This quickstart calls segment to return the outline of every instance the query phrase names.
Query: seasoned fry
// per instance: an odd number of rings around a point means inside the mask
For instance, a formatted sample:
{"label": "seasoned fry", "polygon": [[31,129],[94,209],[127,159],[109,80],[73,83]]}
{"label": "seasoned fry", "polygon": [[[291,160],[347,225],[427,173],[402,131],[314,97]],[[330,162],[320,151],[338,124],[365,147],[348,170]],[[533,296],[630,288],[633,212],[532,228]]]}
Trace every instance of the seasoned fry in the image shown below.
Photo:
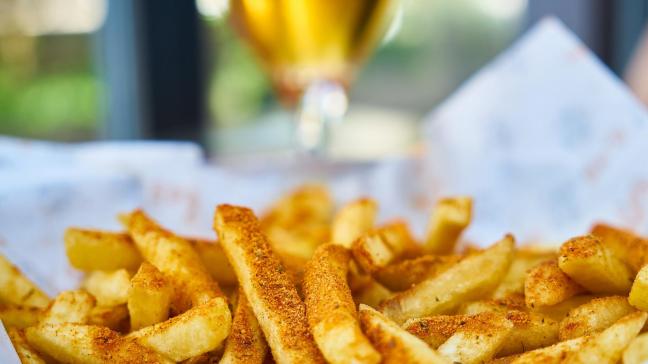
{"label": "seasoned fry", "polygon": [[230,332],[231,324],[231,315],[226,302],[221,296],[208,301],[166,321],[150,326],[145,327],[131,333],[126,337],[134,339],[141,345],[152,349],[175,361],[181,361],[214,350],[223,342]]}
{"label": "seasoned fry", "polygon": [[65,291],[59,294],[45,311],[41,318],[40,324],[78,323],[79,324],[84,324],[88,322],[92,310],[95,305],[95,298],[85,291],[81,290]]}
{"label": "seasoned fry", "polygon": [[542,263],[531,269],[527,275],[524,285],[524,291],[526,303],[528,307],[552,306],[564,301],[569,298],[583,292],[585,290],[560,269],[556,260],[550,260]]}
{"label": "seasoned fry", "polygon": [[377,309],[381,303],[395,294],[369,276],[364,278],[362,283],[356,286],[353,292],[354,302],[357,304],[364,304]]}
{"label": "seasoned fry", "polygon": [[562,363],[566,356],[579,350],[592,338],[588,337],[581,337],[574,339],[560,342],[551,346],[546,347],[526,352],[512,359],[509,363],[514,364],[535,364],[539,363],[548,364],[558,364]]}
{"label": "seasoned fry", "polygon": [[270,225],[292,226],[305,223],[309,224],[315,222],[327,224],[330,222],[334,207],[334,202],[327,187],[326,186],[314,184],[311,184],[302,186],[278,200],[262,218],[261,223],[263,227]]}
{"label": "seasoned fry", "polygon": [[508,271],[500,284],[493,293],[492,297],[496,299],[506,297],[513,294],[524,294],[525,286],[525,282],[528,272],[542,262],[551,259],[555,259],[556,255],[554,252],[540,251],[536,251],[528,249],[520,249],[515,252],[514,258]]}
{"label": "seasoned fry", "polygon": [[330,363],[379,363],[381,358],[363,334],[358,323],[355,307],[346,279],[350,257],[349,251],[338,245],[326,244],[319,247],[306,268],[303,285],[308,320],[314,339],[325,358]]}
{"label": "seasoned fry", "polygon": [[535,313],[523,312],[514,310],[507,313],[506,318],[513,324],[513,328],[507,337],[502,346],[497,354],[498,356],[509,355],[552,345],[558,341],[558,333],[559,323],[551,318]]}
{"label": "seasoned fry", "polygon": [[320,363],[324,361],[316,346],[308,327],[306,316],[305,307],[287,273],[271,249],[267,239],[261,232],[258,221],[250,209],[228,205],[219,205],[216,211],[214,225],[222,245],[264,333],[267,341],[276,360],[282,363]]}
{"label": "seasoned fry", "polygon": [[130,273],[125,269],[121,269],[112,272],[96,271],[89,273],[82,284],[82,287],[94,296],[99,306],[113,306],[126,303],[128,296],[128,292],[130,284]]}
{"label": "seasoned fry", "polygon": [[643,327],[647,317],[648,313],[642,312],[635,312],[622,318],[611,326],[595,336],[576,351],[569,354],[563,363],[571,364],[606,363],[613,364],[618,362],[621,358],[623,352],[629,344],[637,335]]}
{"label": "seasoned fry", "polygon": [[628,302],[627,298],[622,296],[610,296],[606,297],[596,298],[586,303],[571,310],[566,318],[560,324],[559,337],[561,341],[583,336],[597,333],[607,328],[623,317],[635,311],[635,310]]}
{"label": "seasoned fry", "polygon": [[10,262],[7,258],[0,254],[0,304],[9,304],[32,307],[45,308],[50,301],[49,297],[42,291],[31,281],[26,277],[22,273],[19,269]]}
{"label": "seasoned fry", "polygon": [[111,271],[122,269],[133,270],[137,269],[142,260],[142,257],[128,234],[124,233],[110,232],[106,231],[75,228],[68,228],[65,233],[64,238],[66,252],[69,261],[72,266],[78,269],[86,271],[100,270]]}
{"label": "seasoned fry", "polygon": [[193,306],[197,306],[217,297],[226,300],[218,285],[208,273],[197,253],[186,240],[160,227],[141,210],[136,210],[125,218],[130,235],[144,258],[162,272],[176,289],[176,296],[172,303],[172,308],[177,312],[183,312]]}
{"label": "seasoned fry", "polygon": [[131,330],[135,330],[164,321],[168,318],[171,301],[173,293],[173,289],[166,278],[162,274],[159,270],[149,263],[144,262],[131,281],[127,299],[127,305],[130,316],[130,322]]}
{"label": "seasoned fry", "polygon": [[7,333],[17,353],[21,363],[26,364],[44,364],[46,363],[40,356],[28,343],[26,339],[23,331],[16,328],[9,328]]}
{"label": "seasoned fry", "polygon": [[262,364],[268,352],[268,346],[257,320],[251,309],[243,291],[239,288],[236,307],[231,332],[227,340],[224,353],[219,364]]}
{"label": "seasoned fry", "polygon": [[473,316],[473,320],[468,320],[465,324],[458,328],[450,338],[438,348],[438,353],[454,362],[469,364],[482,363],[493,358],[502,346],[509,333],[513,328],[513,324],[507,320],[505,316],[497,313],[488,312]]}
{"label": "seasoned fry", "polygon": [[648,239],[639,236],[627,230],[622,229],[605,224],[597,224],[592,227],[590,234],[599,237],[604,245],[610,249],[613,253],[616,256],[630,267],[633,273],[638,272],[648,261]]}
{"label": "seasoned fry", "polygon": [[378,210],[378,205],[374,200],[366,198],[362,198],[348,204],[338,211],[333,220],[331,235],[331,241],[346,248],[350,248],[355,240],[365,233],[373,228]]}
{"label": "seasoned fry", "polygon": [[507,271],[512,260],[514,240],[511,235],[507,235],[497,243],[483,252],[467,257],[438,276],[424,281],[406,291],[402,292],[387,300],[381,306],[382,312],[388,317],[401,324],[410,318],[445,313],[457,307],[464,301],[479,298],[491,292],[499,283]]}
{"label": "seasoned fry", "polygon": [[82,364],[91,363],[104,364],[156,363],[172,363],[154,351],[137,344],[133,341],[123,337],[107,328],[69,323],[62,323],[58,324],[48,324],[31,327],[25,330],[26,338],[30,345],[40,352],[44,353],[62,363]]}
{"label": "seasoned fry", "polygon": [[213,278],[221,285],[231,286],[237,284],[237,280],[233,270],[223,251],[222,246],[216,241],[212,241],[204,239],[190,239],[189,241],[202,260],[204,266]]}
{"label": "seasoned fry", "polygon": [[372,273],[404,257],[415,257],[419,255],[421,251],[421,247],[415,242],[405,222],[398,220],[362,234],[359,238],[355,240],[352,246],[352,252],[356,262],[367,272]]}
{"label": "seasoned fry", "polygon": [[13,327],[18,329],[22,329],[37,324],[41,318],[43,310],[35,307],[5,305],[1,305],[0,308],[0,319],[6,327]]}
{"label": "seasoned fry", "polygon": [[447,254],[452,253],[457,242],[462,232],[470,223],[472,216],[472,198],[461,196],[456,197],[445,198],[438,201],[433,212],[430,217],[425,240],[424,249],[427,253],[436,254]]}
{"label": "seasoned fry", "polygon": [[360,305],[359,310],[359,319],[363,330],[374,346],[383,357],[382,363],[387,364],[419,363],[446,364],[450,364],[451,361],[443,357],[433,349],[428,346],[421,340],[406,331],[377,311],[366,305]]}
{"label": "seasoned fry", "polygon": [[648,333],[644,333],[634,338],[623,353],[623,364],[640,364],[648,362]]}
{"label": "seasoned fry", "polygon": [[108,327],[110,329],[116,331],[124,331],[127,326],[128,316],[129,315],[128,310],[125,304],[114,306],[96,306],[91,310],[88,322],[91,325]]}
{"label": "seasoned fry", "polygon": [[458,255],[449,255],[445,256],[435,255],[424,255],[419,257],[395,263],[379,269],[372,274],[375,279],[390,290],[401,291],[408,289],[424,280],[434,277],[445,271],[457,263],[462,257]]}
{"label": "seasoned fry", "polygon": [[635,307],[644,311],[648,311],[648,265],[640,269],[636,276],[631,288],[628,300],[631,305]]}
{"label": "seasoned fry", "polygon": [[[505,318],[512,326],[497,345],[500,349],[488,355],[508,355],[550,345],[556,342],[558,338],[558,323],[542,315],[514,310],[507,312],[497,312],[489,311],[471,315],[455,315],[451,316],[441,315],[408,320],[403,327],[408,331],[424,341],[434,349],[440,346],[459,331],[467,328],[479,334],[494,334],[501,333],[501,327],[490,328],[496,332],[488,332],[488,323],[502,322],[500,318]],[[482,346],[488,342],[481,342]],[[495,348],[490,346],[491,352]],[[491,346],[496,343],[490,342]],[[443,355],[444,351],[439,350]]]}
{"label": "seasoned fry", "polygon": [[576,282],[591,292],[596,293],[627,294],[630,290],[632,282],[632,275],[628,267],[615,256],[610,249],[603,245],[600,239],[591,235],[571,239],[562,245],[560,249],[558,263],[560,269]]}

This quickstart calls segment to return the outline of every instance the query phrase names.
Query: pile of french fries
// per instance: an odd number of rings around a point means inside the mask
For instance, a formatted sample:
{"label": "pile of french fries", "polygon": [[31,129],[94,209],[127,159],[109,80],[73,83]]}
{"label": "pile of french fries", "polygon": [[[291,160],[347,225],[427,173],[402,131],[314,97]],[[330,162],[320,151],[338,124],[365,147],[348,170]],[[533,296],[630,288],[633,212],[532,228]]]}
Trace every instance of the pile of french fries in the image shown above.
{"label": "pile of french fries", "polygon": [[249,208],[227,205],[217,206],[214,218],[215,241],[185,238],[161,227],[141,210],[118,216],[125,232],[112,232],[75,228],[68,229],[63,240],[70,264],[86,274],[79,290],[66,291],[51,299],[4,257],[0,257],[0,316],[22,363],[325,363],[619,363],[634,364],[648,361],[648,333],[643,333],[648,314],[648,240],[631,232],[599,223],[588,234],[565,241],[558,250],[530,246],[516,247],[514,237],[508,234],[484,250],[460,243],[461,235],[471,222],[472,200],[465,196],[440,200],[431,215],[424,240],[416,241],[404,220],[395,220],[376,226],[377,203],[370,199],[358,199],[337,210],[327,188],[308,184],[277,201],[259,220]]}

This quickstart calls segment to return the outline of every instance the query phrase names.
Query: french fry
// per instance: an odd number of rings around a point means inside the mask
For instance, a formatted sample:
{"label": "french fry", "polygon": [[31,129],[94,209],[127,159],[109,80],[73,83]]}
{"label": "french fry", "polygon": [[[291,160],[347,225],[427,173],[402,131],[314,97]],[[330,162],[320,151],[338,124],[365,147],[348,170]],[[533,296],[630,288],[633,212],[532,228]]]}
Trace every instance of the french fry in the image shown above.
{"label": "french fry", "polygon": [[583,336],[597,333],[607,328],[623,317],[635,311],[635,310],[628,302],[627,298],[622,296],[611,296],[607,297],[595,298],[588,302],[571,310],[565,319],[560,322],[559,337],[561,341]]}
{"label": "french fry", "polygon": [[171,304],[175,312],[183,312],[191,307],[198,306],[217,297],[226,300],[217,283],[212,278],[204,267],[200,258],[188,241],[164,229],[152,220],[141,210],[137,210],[125,217],[128,230],[133,240],[144,258],[162,272],[176,289],[176,296]]}
{"label": "french fry", "polygon": [[131,333],[127,337],[135,340],[141,345],[154,350],[175,361],[181,361],[214,350],[223,342],[230,332],[231,324],[231,315],[225,299],[220,296],[208,301],[166,321],[150,326],[144,327]]}
{"label": "french fry", "polygon": [[507,273],[500,284],[495,290],[492,295],[493,298],[497,299],[506,297],[512,294],[524,294],[525,282],[528,272],[542,262],[553,258],[554,260],[556,256],[555,252],[537,251],[526,249],[520,249],[515,252],[514,258]]}
{"label": "french fry", "polygon": [[271,249],[268,240],[262,233],[258,222],[254,214],[250,209],[228,205],[219,205],[216,211],[214,225],[221,243],[265,335],[267,341],[276,360],[282,363],[320,363],[324,361],[316,346],[308,327],[304,303],[300,299],[296,289],[284,267]]}
{"label": "french fry", "polygon": [[352,252],[356,262],[367,272],[372,273],[402,258],[413,257],[420,255],[422,249],[414,240],[405,221],[397,220],[367,232],[354,241],[352,248]]}
{"label": "french fry", "polygon": [[51,324],[70,323],[87,324],[92,310],[95,305],[95,298],[85,291],[79,290],[61,292],[52,302],[43,314],[39,323],[42,324]]}
{"label": "french fry", "polygon": [[634,273],[638,272],[648,261],[648,239],[639,236],[630,231],[622,229],[605,224],[597,224],[592,227],[590,234],[599,237],[604,245],[610,249],[613,253],[617,257],[628,265]]}
{"label": "french fry", "polygon": [[373,199],[363,198],[350,203],[340,209],[335,216],[332,224],[331,237],[331,241],[346,248],[350,248],[355,240],[365,233],[373,228],[378,210],[378,205]]}
{"label": "french fry", "polygon": [[[472,332],[483,335],[494,335],[490,340],[494,338],[501,338],[502,324],[489,328],[488,323],[502,322],[501,318],[506,318],[511,326],[498,344],[498,351],[494,346],[496,342],[482,341],[475,345],[486,345],[490,350],[489,356],[496,355],[509,355],[553,344],[558,340],[558,323],[542,315],[514,310],[507,312],[501,312],[487,311],[472,315],[455,315],[451,316],[441,315],[408,320],[403,327],[408,331],[423,340],[432,348],[437,348],[458,332],[464,329],[465,335]],[[461,360],[452,358],[456,361],[465,362]],[[438,351],[443,354],[443,349]]]}
{"label": "french fry", "polygon": [[531,269],[527,275],[524,284],[524,293],[527,306],[531,307],[552,306],[580,293],[584,292],[583,288],[560,269],[556,260],[550,260],[542,263]]}
{"label": "french fry", "polygon": [[513,324],[503,315],[495,313],[490,312],[477,315],[460,327],[456,331],[450,338],[438,348],[438,353],[454,362],[469,364],[482,363],[493,358],[502,346],[509,333],[513,328]]}
{"label": "french fry", "polygon": [[581,349],[591,338],[589,337],[580,337],[575,339],[560,342],[556,344],[546,347],[529,351],[514,357],[509,361],[505,359],[502,362],[514,364],[535,364],[539,363],[548,364],[562,364],[565,357]]}
{"label": "french fry", "polygon": [[634,312],[622,318],[612,325],[586,342],[582,347],[571,353],[565,358],[564,363],[569,364],[604,363],[614,364],[620,360],[624,350],[637,335],[645,324],[648,313],[642,312]]}
{"label": "french fry", "polygon": [[42,309],[34,307],[22,306],[4,305],[0,307],[0,319],[5,326],[21,329],[37,324],[41,318],[43,311]]}
{"label": "french fry", "polygon": [[497,355],[500,356],[521,353],[525,351],[548,346],[558,342],[558,333],[559,323],[551,318],[532,312],[523,312],[514,310],[506,313],[506,318],[513,324],[513,328],[507,336]]}
{"label": "french fry", "polygon": [[231,332],[226,342],[225,349],[219,364],[262,364],[268,352],[268,346],[257,320],[243,292],[239,287],[236,307]]}
{"label": "french fry", "polygon": [[13,327],[8,329],[7,333],[17,353],[21,363],[26,364],[45,364],[46,362],[41,357],[28,343],[26,339],[23,331]]}
{"label": "french fry", "polygon": [[624,364],[640,364],[648,362],[648,333],[645,333],[638,336],[632,340],[626,349],[623,353],[622,358]]}
{"label": "french fry", "polygon": [[10,262],[7,258],[0,254],[0,304],[8,304],[32,307],[44,308],[49,304],[50,300],[48,296],[26,277],[22,273],[19,269]]}
{"label": "french fry", "polygon": [[128,310],[125,304],[114,306],[96,306],[91,310],[88,322],[91,325],[108,327],[109,329],[120,332],[126,330],[128,319]]}
{"label": "french fry", "polygon": [[125,268],[110,272],[102,271],[93,271],[88,274],[82,284],[82,287],[94,296],[99,306],[113,306],[126,303],[128,296],[128,292],[130,285],[130,274]]}
{"label": "french fry", "polygon": [[374,308],[378,308],[382,302],[392,297],[395,294],[369,276],[362,284],[357,286],[353,292],[354,302],[357,304],[364,304]]}
{"label": "french fry", "polygon": [[470,223],[472,216],[472,198],[468,197],[459,196],[457,197],[445,198],[438,201],[433,212],[430,217],[426,234],[424,246],[425,253],[434,254],[447,254],[452,253],[457,242],[462,232]]}
{"label": "french fry", "polygon": [[648,311],[648,265],[640,269],[636,276],[631,288],[628,300],[631,305],[639,309],[644,311]]}
{"label": "french fry", "polygon": [[379,363],[381,359],[380,355],[371,345],[360,329],[358,321],[354,302],[346,280],[350,258],[348,250],[338,245],[326,244],[318,248],[306,268],[303,285],[307,315],[312,334],[319,349],[329,363]]}
{"label": "french fry", "polygon": [[128,311],[130,315],[130,324],[131,330],[137,330],[164,321],[168,318],[171,301],[173,294],[173,288],[159,270],[145,261],[134,276],[130,283],[130,287],[128,291],[127,303]]}
{"label": "french fry", "polygon": [[633,278],[629,268],[614,255],[611,250],[602,244],[600,239],[591,235],[571,239],[562,245],[559,253],[558,264],[561,270],[576,282],[592,293],[626,294],[630,291]]}
{"label": "french fry", "polygon": [[261,224],[263,227],[270,225],[293,226],[297,224],[310,223],[317,222],[327,224],[330,222],[334,207],[334,203],[329,191],[325,186],[313,184],[304,185],[279,199],[261,219]]}
{"label": "french fry", "polygon": [[37,350],[60,362],[75,364],[95,363],[99,364],[140,363],[172,363],[154,351],[146,348],[129,339],[123,337],[108,328],[70,323],[61,323],[59,324],[47,324],[30,327],[25,330],[25,335],[29,344]]}
{"label": "french fry", "polygon": [[69,261],[72,266],[78,269],[86,271],[100,270],[111,271],[122,269],[133,270],[137,269],[142,260],[142,257],[128,234],[124,233],[112,232],[97,230],[74,228],[68,228],[65,233],[64,238],[66,252]]}
{"label": "french fry", "polygon": [[422,281],[436,276],[448,269],[458,262],[462,257],[458,255],[449,255],[445,256],[435,255],[424,255],[419,257],[398,262],[377,270],[372,274],[375,279],[390,290],[401,291],[408,289]]}
{"label": "french fry", "polygon": [[508,270],[513,254],[514,237],[507,235],[501,240],[483,252],[467,257],[438,276],[424,281],[406,291],[402,292],[387,300],[381,304],[381,310],[388,317],[401,324],[410,318],[426,316],[445,313],[459,306],[462,302],[483,297],[492,291],[499,283]]}
{"label": "french fry", "polygon": [[420,363],[445,364],[450,364],[451,361],[443,357],[437,352],[415,336],[406,331],[377,311],[366,305],[360,305],[359,310],[359,318],[362,329],[374,346],[382,356],[384,364]]}
{"label": "french fry", "polygon": [[190,239],[189,241],[202,260],[203,264],[214,280],[215,280],[221,285],[232,286],[237,284],[237,280],[233,270],[223,251],[222,247],[219,242],[202,239]]}

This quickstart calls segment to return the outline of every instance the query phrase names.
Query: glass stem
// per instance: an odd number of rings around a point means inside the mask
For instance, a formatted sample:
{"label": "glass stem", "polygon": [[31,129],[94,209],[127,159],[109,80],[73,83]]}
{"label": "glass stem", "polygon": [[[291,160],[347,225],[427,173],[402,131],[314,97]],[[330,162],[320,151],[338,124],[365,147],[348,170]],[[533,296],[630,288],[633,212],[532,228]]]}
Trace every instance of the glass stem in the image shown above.
{"label": "glass stem", "polygon": [[300,152],[312,155],[322,155],[330,152],[331,126],[342,121],[347,110],[348,104],[348,98],[344,87],[338,83],[324,80],[311,83],[303,94],[297,114],[297,119],[296,142]]}

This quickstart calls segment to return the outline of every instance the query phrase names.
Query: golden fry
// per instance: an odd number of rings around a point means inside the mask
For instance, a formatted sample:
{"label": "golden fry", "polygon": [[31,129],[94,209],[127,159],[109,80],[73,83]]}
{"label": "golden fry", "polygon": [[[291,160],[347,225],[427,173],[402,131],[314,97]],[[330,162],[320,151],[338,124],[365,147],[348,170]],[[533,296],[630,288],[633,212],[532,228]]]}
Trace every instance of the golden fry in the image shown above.
{"label": "golden fry", "polygon": [[578,337],[597,333],[607,328],[623,317],[635,311],[635,310],[628,302],[627,298],[622,296],[611,296],[607,297],[595,298],[588,302],[571,310],[565,319],[560,323],[559,336],[560,340],[568,340]]}
{"label": "golden fry", "polygon": [[585,291],[584,289],[561,270],[560,269],[556,260],[549,260],[538,265],[530,270],[526,277],[524,284],[524,291],[526,304],[530,307],[552,306],[564,301],[569,298]]}
{"label": "golden fry", "polygon": [[644,311],[648,311],[648,265],[640,269],[636,276],[631,288],[630,294],[628,299],[630,304],[635,307]]}
{"label": "golden fry", "polygon": [[21,363],[26,364],[45,364],[46,362],[41,357],[29,344],[27,340],[23,331],[16,328],[9,328],[7,333],[17,353]]}
{"label": "golden fry", "polygon": [[378,205],[373,199],[364,198],[351,202],[340,209],[335,216],[333,221],[331,235],[331,241],[346,248],[350,248],[355,240],[365,233],[373,228],[378,210]]}
{"label": "golden fry", "polygon": [[72,323],[85,324],[88,322],[91,312],[95,305],[95,298],[85,291],[81,290],[74,291],[66,291],[62,292],[56,297],[45,311],[41,318],[40,324],[49,324]]}
{"label": "golden fry", "polygon": [[382,312],[388,317],[401,324],[410,318],[421,317],[445,313],[457,307],[463,302],[485,296],[497,286],[507,271],[513,256],[514,239],[511,235],[507,235],[500,241],[481,253],[469,256],[436,277],[424,281],[406,291],[402,292],[387,300],[381,306]]}
{"label": "golden fry", "polygon": [[131,330],[138,330],[144,327],[159,323],[167,319],[169,314],[170,306],[173,293],[173,288],[159,270],[149,263],[144,262],[131,281],[127,299],[127,305],[130,316],[130,322]]}
{"label": "golden fry", "polygon": [[268,353],[268,346],[257,320],[247,300],[243,291],[239,288],[236,307],[231,332],[226,343],[224,352],[219,364],[262,364]]}
{"label": "golden fry", "polygon": [[560,249],[558,263],[560,269],[576,282],[592,293],[626,294],[630,291],[633,276],[628,267],[615,256],[610,249],[603,245],[600,239],[594,236],[590,235],[571,239],[562,245]]}
{"label": "golden fry", "polygon": [[438,201],[432,214],[429,221],[424,246],[425,253],[436,254],[447,254],[452,253],[457,242],[462,232],[470,223],[472,216],[472,198],[460,196],[458,197],[445,198]]}
{"label": "golden fry", "polygon": [[363,334],[358,323],[355,306],[350,289],[346,280],[350,257],[349,251],[339,245],[327,244],[319,247],[306,268],[303,285],[308,320],[314,339],[328,363],[346,363],[350,362],[365,363],[379,363],[381,358]]}
{"label": "golden fry", "polygon": [[130,235],[144,258],[162,272],[176,289],[176,297],[172,305],[176,312],[180,313],[193,306],[197,306],[217,297],[225,298],[218,285],[212,278],[204,266],[199,256],[188,241],[160,227],[141,210],[136,210],[125,218]]}
{"label": "golden fry", "polygon": [[73,228],[68,228],[65,233],[64,238],[66,252],[69,261],[72,266],[78,269],[86,271],[99,270],[112,271],[121,269],[134,270],[138,267],[142,260],[141,256],[135,245],[128,234],[96,230]]}
{"label": "golden fry", "polygon": [[406,331],[377,311],[366,305],[360,305],[359,310],[359,319],[363,330],[374,346],[383,357],[382,363],[387,364],[419,363],[444,364],[448,364],[452,363],[415,336]]}
{"label": "golden fry", "polygon": [[45,308],[50,301],[49,297],[30,280],[22,274],[20,270],[10,262],[7,258],[0,254],[0,303],[41,308]]}
{"label": "golden fry", "polygon": [[577,364],[604,363],[615,364],[620,360],[624,350],[637,335],[645,324],[648,313],[642,312],[635,312],[622,318],[606,329],[589,340],[576,351],[569,354],[563,362],[567,364]]}
{"label": "golden fry", "polygon": [[131,333],[126,337],[134,339],[141,345],[152,349],[177,362],[212,351],[218,347],[229,334],[231,327],[231,315],[226,302],[221,296],[208,301],[166,321],[150,326],[145,327]]}
{"label": "golden fry", "polygon": [[648,261],[648,239],[639,236],[630,231],[622,229],[605,224],[597,224],[591,228],[591,234],[600,238],[603,244],[611,250],[615,256],[616,256],[630,267],[633,273],[638,272]]}
{"label": "golden fry", "polygon": [[97,271],[90,272],[82,283],[82,287],[94,296],[99,306],[113,306],[126,303],[128,296],[128,292],[130,285],[130,274],[125,268],[111,272]]}
{"label": "golden fry", "polygon": [[41,319],[43,313],[42,309],[34,307],[3,305],[0,308],[0,319],[6,327],[13,327],[19,329],[23,329],[30,326],[36,325]]}
{"label": "golden fry", "polygon": [[379,269],[372,274],[375,279],[390,290],[401,291],[408,289],[424,280],[435,277],[448,269],[457,263],[462,257],[458,255],[449,255],[445,256],[435,255],[424,255],[419,257],[395,263]]}
{"label": "golden fry", "polygon": [[305,306],[288,274],[270,247],[268,240],[261,232],[259,223],[251,209],[229,205],[219,205],[216,211],[214,225],[221,243],[265,335],[267,341],[276,360],[283,363],[322,363],[324,360],[317,348],[308,327]]}
{"label": "golden fry", "polygon": [[30,327],[25,330],[25,335],[29,344],[37,350],[51,357],[60,362],[75,364],[130,364],[135,362],[144,364],[151,363],[172,363],[170,361],[154,351],[146,348],[129,339],[122,337],[117,333],[107,328],[103,327],[76,324],[72,323],[61,323],[59,324],[47,324]]}

